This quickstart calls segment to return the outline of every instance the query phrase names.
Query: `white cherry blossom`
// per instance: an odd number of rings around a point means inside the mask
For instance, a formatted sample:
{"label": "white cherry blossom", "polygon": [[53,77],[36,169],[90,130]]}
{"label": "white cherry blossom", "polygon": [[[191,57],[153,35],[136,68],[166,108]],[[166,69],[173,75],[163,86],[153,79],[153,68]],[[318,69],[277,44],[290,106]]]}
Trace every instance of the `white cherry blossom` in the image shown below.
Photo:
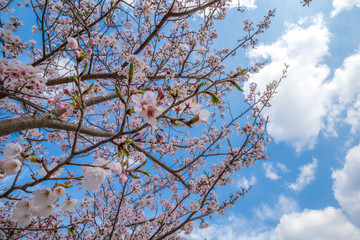
{"label": "white cherry blossom", "polygon": [[15,142],[16,143],[8,143],[5,145],[6,149],[4,151],[4,156],[9,158],[13,158],[19,156],[23,150],[21,145],[19,143]]}
{"label": "white cherry blossom", "polygon": [[20,170],[22,165],[20,161],[17,159],[13,159],[3,158],[0,162],[0,166],[4,171],[6,174],[7,175],[11,175],[16,174]]}
{"label": "white cherry blossom", "polygon": [[106,177],[107,173],[103,168],[97,167],[87,167],[84,172],[84,180],[82,184],[82,189],[85,190],[90,190],[94,193],[98,192],[100,189],[101,184],[103,183]]}

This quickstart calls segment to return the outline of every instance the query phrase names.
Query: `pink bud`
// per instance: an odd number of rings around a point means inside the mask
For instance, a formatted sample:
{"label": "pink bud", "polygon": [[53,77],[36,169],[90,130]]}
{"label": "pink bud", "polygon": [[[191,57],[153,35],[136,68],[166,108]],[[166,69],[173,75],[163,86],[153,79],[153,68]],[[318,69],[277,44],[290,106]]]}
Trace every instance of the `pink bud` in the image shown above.
{"label": "pink bud", "polygon": [[66,111],[65,113],[60,116],[59,119],[61,120],[65,120],[67,118],[68,114]]}
{"label": "pink bud", "polygon": [[135,135],[136,136],[140,135],[142,133],[140,132],[136,132]]}
{"label": "pink bud", "polygon": [[160,86],[160,88],[158,88],[158,92],[162,94],[163,94],[163,90]]}
{"label": "pink bud", "polygon": [[161,101],[160,99],[158,102],[159,105],[162,105],[163,103],[162,99]]}
{"label": "pink bud", "polygon": [[93,52],[91,48],[88,48],[90,49],[86,49],[88,50],[86,51],[88,55],[92,55],[92,51]]}
{"label": "pink bud", "polygon": [[77,39],[72,38],[74,37],[71,37],[67,38],[68,43],[71,48],[73,49],[77,49],[78,48],[78,44],[76,40]]}
{"label": "pink bud", "polygon": [[74,50],[74,53],[77,58],[79,58],[81,56],[81,52],[77,50]]}
{"label": "pink bud", "polygon": [[119,179],[120,184],[122,184],[122,185],[127,181],[128,177],[126,175],[124,169],[123,172],[120,176]]}
{"label": "pink bud", "polygon": [[94,38],[90,38],[89,41],[90,46],[94,46],[95,42]]}
{"label": "pink bud", "polygon": [[153,92],[155,90],[154,87],[151,87],[149,90]]}
{"label": "pink bud", "polygon": [[66,108],[67,106],[67,104],[61,104],[63,103],[59,104],[59,108]]}
{"label": "pink bud", "polygon": [[69,89],[63,89],[63,92],[66,94],[70,95],[69,91],[67,90]]}
{"label": "pink bud", "polygon": [[50,98],[49,97],[48,102],[50,105],[54,105],[56,103],[56,99],[52,98]]}
{"label": "pink bud", "polygon": [[71,184],[72,183],[72,179],[68,180],[69,183]]}

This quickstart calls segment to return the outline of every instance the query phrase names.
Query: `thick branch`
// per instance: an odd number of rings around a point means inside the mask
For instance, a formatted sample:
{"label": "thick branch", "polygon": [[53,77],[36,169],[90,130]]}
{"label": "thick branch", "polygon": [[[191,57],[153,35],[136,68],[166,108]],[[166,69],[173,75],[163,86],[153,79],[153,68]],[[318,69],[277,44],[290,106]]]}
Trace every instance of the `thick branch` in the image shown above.
{"label": "thick branch", "polygon": [[[57,108],[56,110],[42,114],[40,114],[33,116],[17,117],[19,118],[8,119],[0,122],[0,136],[5,136],[17,132],[29,129],[40,128],[48,128],[65,130],[70,131],[75,131],[77,126],[77,125],[60,121],[57,117],[64,113],[66,109]],[[113,99],[117,97],[116,93],[115,93],[104,96],[101,96],[92,98],[85,101],[85,106],[90,106]],[[89,134],[87,135],[102,137],[110,137],[114,135],[114,133],[104,131],[100,131],[82,127],[80,129],[80,133]]]}

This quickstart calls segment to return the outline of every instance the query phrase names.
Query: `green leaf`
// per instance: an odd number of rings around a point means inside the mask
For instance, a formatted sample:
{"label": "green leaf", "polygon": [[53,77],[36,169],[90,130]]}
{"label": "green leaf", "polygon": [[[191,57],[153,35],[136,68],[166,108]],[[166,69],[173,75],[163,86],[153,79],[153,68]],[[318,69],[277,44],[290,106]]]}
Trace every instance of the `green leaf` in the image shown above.
{"label": "green leaf", "polygon": [[149,173],[145,170],[141,170],[140,172],[148,176],[149,178],[151,176],[150,173]]}
{"label": "green leaf", "polygon": [[211,98],[211,102],[214,104],[218,104],[220,102],[218,97],[217,97],[215,93],[211,92],[208,92],[209,95],[210,93]]}
{"label": "green leaf", "polygon": [[146,92],[142,90],[138,90],[134,93],[139,94],[144,94]]}
{"label": "green leaf", "polygon": [[135,175],[130,174],[131,177],[135,179],[138,179],[141,178]]}
{"label": "green leaf", "polygon": [[244,69],[242,69],[237,72],[234,76],[235,77],[242,75],[244,75],[248,69],[246,68]]}
{"label": "green leaf", "polygon": [[202,82],[197,86],[196,91],[196,92],[200,90],[200,89],[205,83],[206,82]]}
{"label": "green leaf", "polygon": [[31,145],[27,147],[24,151],[27,152],[33,147]]}
{"label": "green leaf", "polygon": [[147,160],[145,160],[145,161],[141,163],[141,165],[137,168],[140,168],[144,166],[147,162]]}
{"label": "green leaf", "polygon": [[124,100],[122,95],[119,89],[115,86],[115,91],[118,97],[121,101],[122,102],[125,104],[125,100]]}
{"label": "green leaf", "polygon": [[[127,166],[128,164],[129,158],[127,158],[124,164],[124,166]],[[119,153],[120,155],[120,152]]]}
{"label": "green leaf", "polygon": [[88,93],[93,89],[94,83],[92,83],[83,93],[83,94],[87,94]]}
{"label": "green leaf", "polygon": [[80,74],[80,76],[84,75],[88,68],[88,63],[85,63],[84,68]]}
{"label": "green leaf", "polygon": [[133,60],[130,64],[129,69],[129,79],[132,79],[134,75],[134,63]]}
{"label": "green leaf", "polygon": [[231,82],[239,91],[244,92],[244,91],[239,84],[234,81],[231,81]]}

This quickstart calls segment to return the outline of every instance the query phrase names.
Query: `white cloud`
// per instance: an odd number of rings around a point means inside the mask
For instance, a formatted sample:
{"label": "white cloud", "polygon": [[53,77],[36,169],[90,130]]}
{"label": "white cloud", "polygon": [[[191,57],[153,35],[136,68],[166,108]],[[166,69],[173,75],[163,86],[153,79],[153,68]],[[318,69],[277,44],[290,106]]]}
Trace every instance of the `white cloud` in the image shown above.
{"label": "white cloud", "polygon": [[262,222],[269,219],[272,220],[278,220],[280,219],[282,215],[298,211],[299,207],[295,200],[291,198],[285,197],[284,195],[280,195],[277,204],[274,206],[270,206],[266,203],[262,203],[260,207],[258,207],[254,208],[254,217]]}
{"label": "white cloud", "polygon": [[256,0],[232,0],[230,3],[231,6],[234,7],[238,7],[240,3],[240,7],[243,8],[245,7],[246,8],[250,10],[251,9],[256,9],[257,7],[256,3],[255,5]]}
{"label": "white cloud", "polygon": [[[337,122],[345,122],[351,126],[351,131],[354,133],[360,129],[360,120],[358,111],[360,110],[360,46],[359,49],[354,52],[354,54],[346,58],[340,68],[336,69],[333,79],[327,86],[327,91],[332,93],[334,103],[331,110],[328,115],[329,127],[329,132],[335,132],[334,127]],[[346,111],[346,118],[343,120],[338,116],[344,111]]]}
{"label": "white cloud", "polygon": [[280,168],[282,172],[289,172],[289,171],[285,165],[279,162],[276,163],[278,164],[276,164],[278,168]]}
{"label": "white cloud", "polygon": [[265,176],[270,179],[272,180],[276,180],[281,178],[277,173],[272,164],[273,163],[265,162],[267,163],[263,163],[262,167],[265,171]]}
{"label": "white cloud", "polygon": [[231,216],[215,224],[210,225],[207,229],[203,229],[195,228],[192,234],[186,237],[186,239],[193,240],[280,240],[298,240],[309,239],[320,240],[324,239],[329,240],[337,240],[339,239],[354,240],[360,239],[360,230],[348,220],[341,210],[332,207],[328,207],[322,210],[310,210],[306,209],[301,212],[293,212],[289,214],[285,214],[281,216],[279,223],[276,227],[270,228],[260,222],[245,218],[241,216]]}
{"label": "white cloud", "polygon": [[256,177],[254,176],[252,176],[249,181],[247,178],[243,177],[236,182],[236,186],[239,188],[241,188],[248,189],[248,188],[256,183]]}
{"label": "white cloud", "polygon": [[[323,16],[320,14],[315,17],[301,20],[301,24],[287,24],[287,29],[283,35],[275,42],[269,45],[260,45],[259,47],[248,52],[249,58],[253,61],[270,58],[270,63],[263,68],[259,73],[253,76],[252,80],[256,82],[260,89],[264,89],[267,83],[279,78],[285,62],[290,65],[287,77],[281,84],[276,94],[271,102],[272,106],[265,114],[269,115],[270,119],[268,131],[276,142],[284,141],[288,141],[299,151],[305,148],[312,148],[316,142],[316,139],[323,126],[322,118],[326,115],[329,102],[329,94],[324,89],[325,82],[331,70],[323,62],[323,58],[329,54],[329,42],[330,34],[323,20]],[[306,24],[311,24],[308,27],[302,26]]]}
{"label": "white cloud", "polygon": [[317,166],[317,161],[314,157],[313,159],[314,160],[310,163],[299,168],[300,169],[300,173],[296,180],[296,182],[289,185],[289,189],[290,188],[295,191],[301,191],[304,187],[312,182],[315,178],[315,171],[318,165]]}
{"label": "white cloud", "polygon": [[360,7],[360,0],[333,0],[332,4],[334,8],[334,9],[331,13],[331,17],[333,17],[337,15],[341,12],[345,10],[349,11],[350,10],[354,7]]}
{"label": "white cloud", "polygon": [[356,228],[352,223],[348,221],[346,217],[340,209],[336,209],[332,207],[328,207],[323,210],[307,210],[307,209],[300,213],[294,213],[283,216],[280,220],[280,222],[273,232],[269,234],[270,238],[268,239],[287,240],[319,239],[334,240],[344,239],[351,240],[355,240],[360,239],[360,229]]}
{"label": "white cloud", "polygon": [[349,150],[345,158],[345,163],[343,168],[339,170],[333,172],[332,177],[334,181],[333,188],[334,193],[335,197],[338,201],[343,209],[348,215],[350,219],[360,227],[360,173],[360,145],[359,145]]}

